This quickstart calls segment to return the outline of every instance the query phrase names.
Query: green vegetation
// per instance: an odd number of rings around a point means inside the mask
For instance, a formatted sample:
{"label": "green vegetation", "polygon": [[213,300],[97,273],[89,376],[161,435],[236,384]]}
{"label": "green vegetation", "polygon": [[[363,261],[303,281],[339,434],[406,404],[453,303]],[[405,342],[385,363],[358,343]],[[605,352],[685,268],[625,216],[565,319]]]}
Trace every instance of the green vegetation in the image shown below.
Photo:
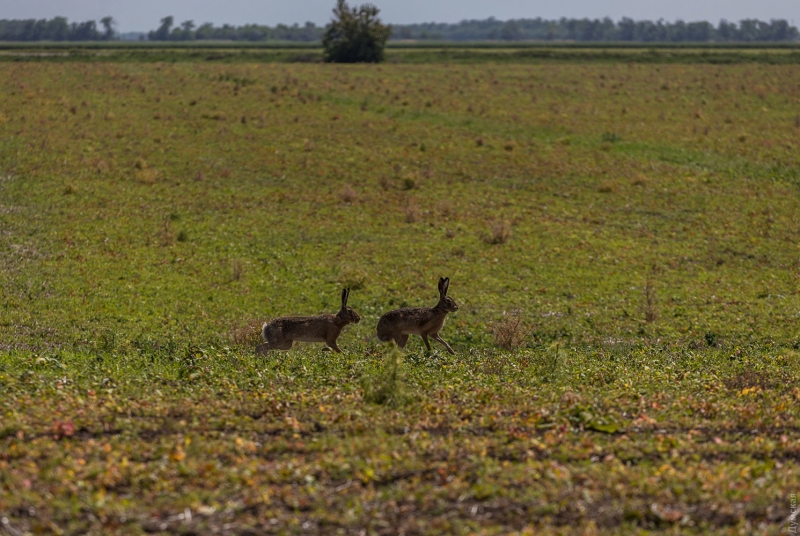
{"label": "green vegetation", "polygon": [[389,26],[383,25],[377,17],[379,10],[374,5],[368,4],[351,8],[345,0],[338,0],[334,11],[334,19],[326,27],[322,39],[322,45],[325,52],[325,61],[337,63],[378,63],[383,61],[385,44],[389,37],[391,30]]}
{"label": "green vegetation", "polygon": [[767,22],[754,19],[744,19],[737,23],[721,20],[716,27],[708,21],[685,22],[681,19],[674,22],[641,20],[637,21],[626,17],[616,22],[607,17],[603,19],[574,19],[562,18],[558,20],[534,19],[514,19],[503,21],[492,18],[482,20],[466,20],[453,24],[436,22],[393,26],[394,37],[401,39],[464,41],[491,40],[515,41],[526,40],[551,41],[663,43],[748,42],[796,42],[800,36],[797,28],[784,19]]}
{"label": "green vegetation", "polygon": [[[496,43],[396,43],[388,42],[384,51],[388,63],[456,63],[466,65],[485,63],[499,63],[532,64],[556,62],[599,63],[616,64],[622,62],[657,64],[727,64],[750,63],[777,64],[800,64],[800,46],[793,44],[772,44],[768,46],[748,44],[731,46],[704,45],[661,44],[644,47],[640,44],[615,43],[590,45],[573,43],[555,45],[539,43],[512,44]],[[0,44],[0,62],[94,62],[157,63],[194,62],[217,63],[322,63],[325,58],[323,49],[315,43],[281,42],[243,44],[194,41],[190,42],[92,43],[52,43],[36,45],[16,43]]]}
{"label": "green vegetation", "polygon": [[[785,528],[800,475],[798,429],[800,354],[798,272],[800,73],[796,65],[691,65],[551,62],[534,64],[341,65],[96,62],[0,63],[0,515],[17,529],[43,533],[239,532],[572,533],[576,527],[597,532],[773,533]],[[363,317],[340,336],[341,356],[309,344],[263,358],[252,355],[261,321],[278,315],[334,312],[343,286],[353,287],[350,303]],[[402,353],[377,343],[373,326],[388,308],[435,304],[439,276],[451,277],[450,295],[460,304],[441,333],[457,353],[425,352],[418,337]]]}

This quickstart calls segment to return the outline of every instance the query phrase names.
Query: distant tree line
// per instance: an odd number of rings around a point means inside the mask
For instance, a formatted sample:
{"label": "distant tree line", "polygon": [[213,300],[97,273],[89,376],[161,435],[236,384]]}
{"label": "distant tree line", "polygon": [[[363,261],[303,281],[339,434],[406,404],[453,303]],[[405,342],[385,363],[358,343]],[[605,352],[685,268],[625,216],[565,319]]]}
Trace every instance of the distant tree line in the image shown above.
{"label": "distant tree line", "polygon": [[56,17],[50,20],[42,19],[10,20],[0,18],[0,41],[94,41],[113,40],[118,38],[114,28],[115,22],[112,17],[104,17],[100,22],[102,29],[98,28],[97,22],[93,20],[82,22],[75,22],[69,23],[66,17]]}
{"label": "distant tree line", "polygon": [[705,21],[694,22],[638,21],[628,18],[615,22],[611,18],[597,19],[573,19],[547,20],[542,18],[501,21],[490,18],[483,20],[465,20],[455,24],[435,23],[396,25],[392,27],[392,39],[463,41],[498,40],[514,41],[527,40],[550,41],[621,42],[762,42],[797,41],[800,37],[797,27],[791,25],[785,20],[773,20],[766,22],[754,19],[741,20],[738,24],[722,20],[717,26]]}
{"label": "distant tree line", "polygon": [[152,41],[184,41],[207,40],[242,41],[289,41],[312,42],[321,41],[325,28],[316,26],[313,22],[307,22],[302,26],[295,24],[291,26],[280,24],[273,27],[264,25],[250,24],[242,26],[223,25],[216,27],[210,23],[205,23],[198,27],[190,20],[182,22],[179,26],[175,26],[174,17],[170,16],[161,19],[159,27],[155,30],[148,32],[147,38]]}
{"label": "distant tree line", "polygon": [[[716,25],[703,21],[696,22],[636,21],[627,17],[616,22],[611,19],[571,19],[547,20],[542,18],[501,21],[494,18],[482,20],[465,20],[455,24],[441,23],[427,23],[391,26],[391,40],[423,40],[468,41],[495,40],[517,41],[640,42],[787,42],[800,40],[798,28],[781,19],[766,22],[754,19],[745,19],[736,23],[723,20]],[[147,33],[147,39],[154,41],[182,41],[209,40],[258,42],[275,41],[320,42],[325,32],[325,27],[311,23],[274,26],[251,24],[241,26],[204,24],[197,26],[191,19],[176,26],[173,16],[162,18],[158,28]],[[104,17],[101,21],[69,22],[65,17],[56,17],[50,20],[0,20],[0,41],[97,41],[118,39],[113,17]]]}

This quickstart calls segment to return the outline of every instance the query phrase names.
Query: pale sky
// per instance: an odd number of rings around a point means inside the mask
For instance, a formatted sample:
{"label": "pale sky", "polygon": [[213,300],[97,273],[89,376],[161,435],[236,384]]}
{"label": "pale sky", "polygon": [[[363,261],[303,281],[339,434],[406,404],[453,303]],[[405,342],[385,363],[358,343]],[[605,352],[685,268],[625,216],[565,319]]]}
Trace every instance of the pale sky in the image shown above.
{"label": "pale sky", "polygon": [[[608,0],[601,2],[594,0],[563,0],[559,2],[547,2],[531,0],[373,0],[381,11],[380,18],[387,23],[399,24],[421,22],[457,22],[464,19],[482,19],[492,16],[501,20],[513,18],[601,18],[607,16],[617,20],[625,16],[635,19],[706,20],[716,24],[722,18],[732,21],[748,18],[767,20],[780,17],[800,25],[800,0]],[[294,0],[290,1],[256,0],[0,0],[0,19],[68,17],[71,21],[98,20],[107,15],[114,17],[121,32],[144,31],[156,28],[161,17],[173,15],[177,24],[187,19],[199,24],[206,22],[235,24],[255,23],[273,26],[278,23],[290,24],[311,21],[321,25],[329,21],[335,0]],[[351,5],[365,3],[360,0],[350,1]]]}

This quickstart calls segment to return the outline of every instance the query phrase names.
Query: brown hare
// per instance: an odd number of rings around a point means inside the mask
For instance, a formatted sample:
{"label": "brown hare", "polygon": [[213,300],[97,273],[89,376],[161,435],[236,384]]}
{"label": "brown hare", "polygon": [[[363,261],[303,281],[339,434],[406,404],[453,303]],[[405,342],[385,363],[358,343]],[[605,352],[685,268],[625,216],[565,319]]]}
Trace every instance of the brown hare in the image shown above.
{"label": "brown hare", "polygon": [[454,300],[446,295],[449,285],[449,278],[439,278],[438,287],[440,296],[438,304],[431,308],[427,307],[415,308],[403,308],[390,311],[380,317],[377,328],[378,339],[384,342],[392,340],[401,348],[405,347],[410,334],[420,335],[428,351],[432,351],[428,340],[428,336],[443,344],[449,353],[455,353],[448,343],[439,336],[439,332],[442,328],[448,313],[457,311],[458,307]]}
{"label": "brown hare", "polygon": [[262,337],[265,342],[256,347],[256,354],[266,356],[269,350],[290,350],[294,341],[309,342],[325,342],[327,346],[339,353],[342,351],[338,346],[336,342],[344,327],[351,323],[356,324],[360,321],[360,317],[352,307],[347,306],[350,290],[342,289],[342,306],[337,314],[326,314],[304,317],[282,317],[274,319],[264,324],[262,328]]}

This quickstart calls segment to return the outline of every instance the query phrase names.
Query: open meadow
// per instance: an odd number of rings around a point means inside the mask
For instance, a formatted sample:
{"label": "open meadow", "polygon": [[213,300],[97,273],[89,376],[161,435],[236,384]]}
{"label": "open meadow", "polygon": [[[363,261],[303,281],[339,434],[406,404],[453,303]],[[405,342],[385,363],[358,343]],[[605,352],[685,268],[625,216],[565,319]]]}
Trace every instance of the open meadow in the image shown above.
{"label": "open meadow", "polygon": [[[741,62],[728,65],[565,61],[343,65],[307,63],[101,62],[0,62],[0,519],[9,534],[270,533],[371,534],[642,533],[775,534],[790,531],[792,500],[800,485],[800,66]],[[255,357],[261,322],[279,315],[337,312],[342,286],[362,321],[343,330],[340,355],[310,344]],[[447,277],[458,309],[440,333],[457,353],[449,356],[436,341],[430,354],[415,336],[403,352],[378,343],[374,329],[380,314],[397,307],[436,304],[438,277]]]}

